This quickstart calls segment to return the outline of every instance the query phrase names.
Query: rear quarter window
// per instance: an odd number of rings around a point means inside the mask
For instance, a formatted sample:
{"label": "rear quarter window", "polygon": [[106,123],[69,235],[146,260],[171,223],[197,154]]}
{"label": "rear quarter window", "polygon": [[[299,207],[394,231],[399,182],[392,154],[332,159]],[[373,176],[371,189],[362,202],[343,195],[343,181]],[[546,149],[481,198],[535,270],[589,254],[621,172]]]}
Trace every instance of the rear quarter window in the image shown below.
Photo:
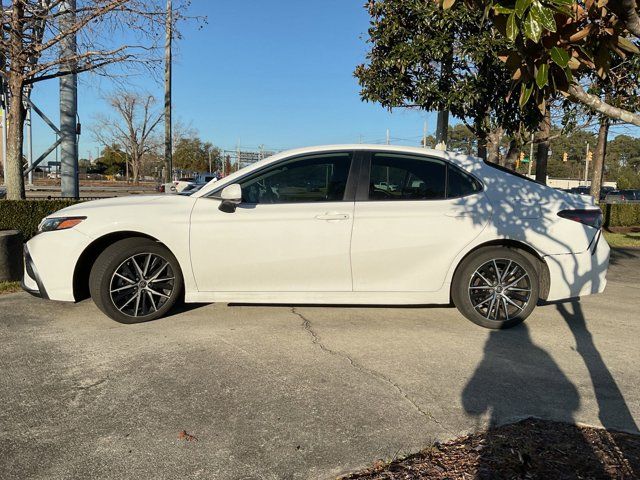
{"label": "rear quarter window", "polygon": [[480,182],[468,174],[457,168],[449,164],[447,179],[447,198],[456,198],[471,195],[480,192],[482,189]]}

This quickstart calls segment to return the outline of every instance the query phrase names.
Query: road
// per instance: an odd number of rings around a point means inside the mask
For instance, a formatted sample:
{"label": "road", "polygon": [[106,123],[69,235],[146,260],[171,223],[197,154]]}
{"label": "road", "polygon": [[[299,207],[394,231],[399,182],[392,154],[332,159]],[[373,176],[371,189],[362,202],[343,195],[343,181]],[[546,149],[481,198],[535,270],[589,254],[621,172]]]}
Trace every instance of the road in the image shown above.
{"label": "road", "polygon": [[[635,431],[640,421],[640,250],[615,254],[606,293],[576,302],[539,306],[524,326],[501,332],[484,330],[469,323],[452,308],[372,308],[203,305],[188,308],[166,319],[127,327],[104,318],[90,301],[74,304],[50,303],[19,293],[0,297],[0,478],[162,478],[279,479],[329,478],[396,455],[415,451],[435,440],[444,440],[486,426],[532,415]],[[196,437],[192,442],[178,436],[183,430]]]}

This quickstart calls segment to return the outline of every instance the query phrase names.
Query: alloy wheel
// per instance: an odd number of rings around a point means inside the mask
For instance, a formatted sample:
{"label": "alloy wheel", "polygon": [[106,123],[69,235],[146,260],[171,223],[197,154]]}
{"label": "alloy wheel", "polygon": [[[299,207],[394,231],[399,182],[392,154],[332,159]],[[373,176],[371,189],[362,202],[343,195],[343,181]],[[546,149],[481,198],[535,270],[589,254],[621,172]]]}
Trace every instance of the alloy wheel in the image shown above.
{"label": "alloy wheel", "polygon": [[175,275],[168,261],[160,255],[153,253],[140,253],[131,256],[121,263],[112,275],[109,288],[111,300],[116,308],[123,314],[134,317],[143,317],[154,313],[160,309],[170,298],[175,286]]}
{"label": "alloy wheel", "polygon": [[524,268],[514,260],[496,258],[488,261],[477,268],[471,277],[468,289],[469,298],[473,307],[477,312],[488,320],[501,321],[507,321],[515,317],[525,310],[531,298],[532,289],[530,276]]}

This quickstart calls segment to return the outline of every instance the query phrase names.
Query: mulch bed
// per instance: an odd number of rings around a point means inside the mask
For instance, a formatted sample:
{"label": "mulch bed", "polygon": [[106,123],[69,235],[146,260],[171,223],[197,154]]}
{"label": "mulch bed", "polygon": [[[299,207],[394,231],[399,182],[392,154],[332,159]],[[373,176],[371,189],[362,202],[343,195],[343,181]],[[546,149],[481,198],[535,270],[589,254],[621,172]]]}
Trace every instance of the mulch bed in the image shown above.
{"label": "mulch bed", "polygon": [[527,419],[517,423],[503,426],[466,436],[444,443],[435,443],[419,453],[387,463],[379,462],[367,470],[341,477],[345,480],[364,479],[379,480],[440,479],[640,479],[640,435],[636,435],[537,419]]}

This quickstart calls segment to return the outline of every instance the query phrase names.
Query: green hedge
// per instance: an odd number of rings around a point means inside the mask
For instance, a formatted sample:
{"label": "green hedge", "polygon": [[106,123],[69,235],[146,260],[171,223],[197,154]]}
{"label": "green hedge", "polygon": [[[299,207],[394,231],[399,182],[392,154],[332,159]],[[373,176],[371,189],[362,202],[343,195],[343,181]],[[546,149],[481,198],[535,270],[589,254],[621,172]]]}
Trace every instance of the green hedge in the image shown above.
{"label": "green hedge", "polygon": [[631,203],[633,204],[602,204],[600,205],[603,211],[604,221],[604,227],[621,227],[636,226],[640,225],[640,204]]}
{"label": "green hedge", "polygon": [[34,236],[37,232],[37,227],[42,219],[56,211],[78,202],[74,200],[0,200],[0,230],[18,230],[22,232],[25,240]]}

